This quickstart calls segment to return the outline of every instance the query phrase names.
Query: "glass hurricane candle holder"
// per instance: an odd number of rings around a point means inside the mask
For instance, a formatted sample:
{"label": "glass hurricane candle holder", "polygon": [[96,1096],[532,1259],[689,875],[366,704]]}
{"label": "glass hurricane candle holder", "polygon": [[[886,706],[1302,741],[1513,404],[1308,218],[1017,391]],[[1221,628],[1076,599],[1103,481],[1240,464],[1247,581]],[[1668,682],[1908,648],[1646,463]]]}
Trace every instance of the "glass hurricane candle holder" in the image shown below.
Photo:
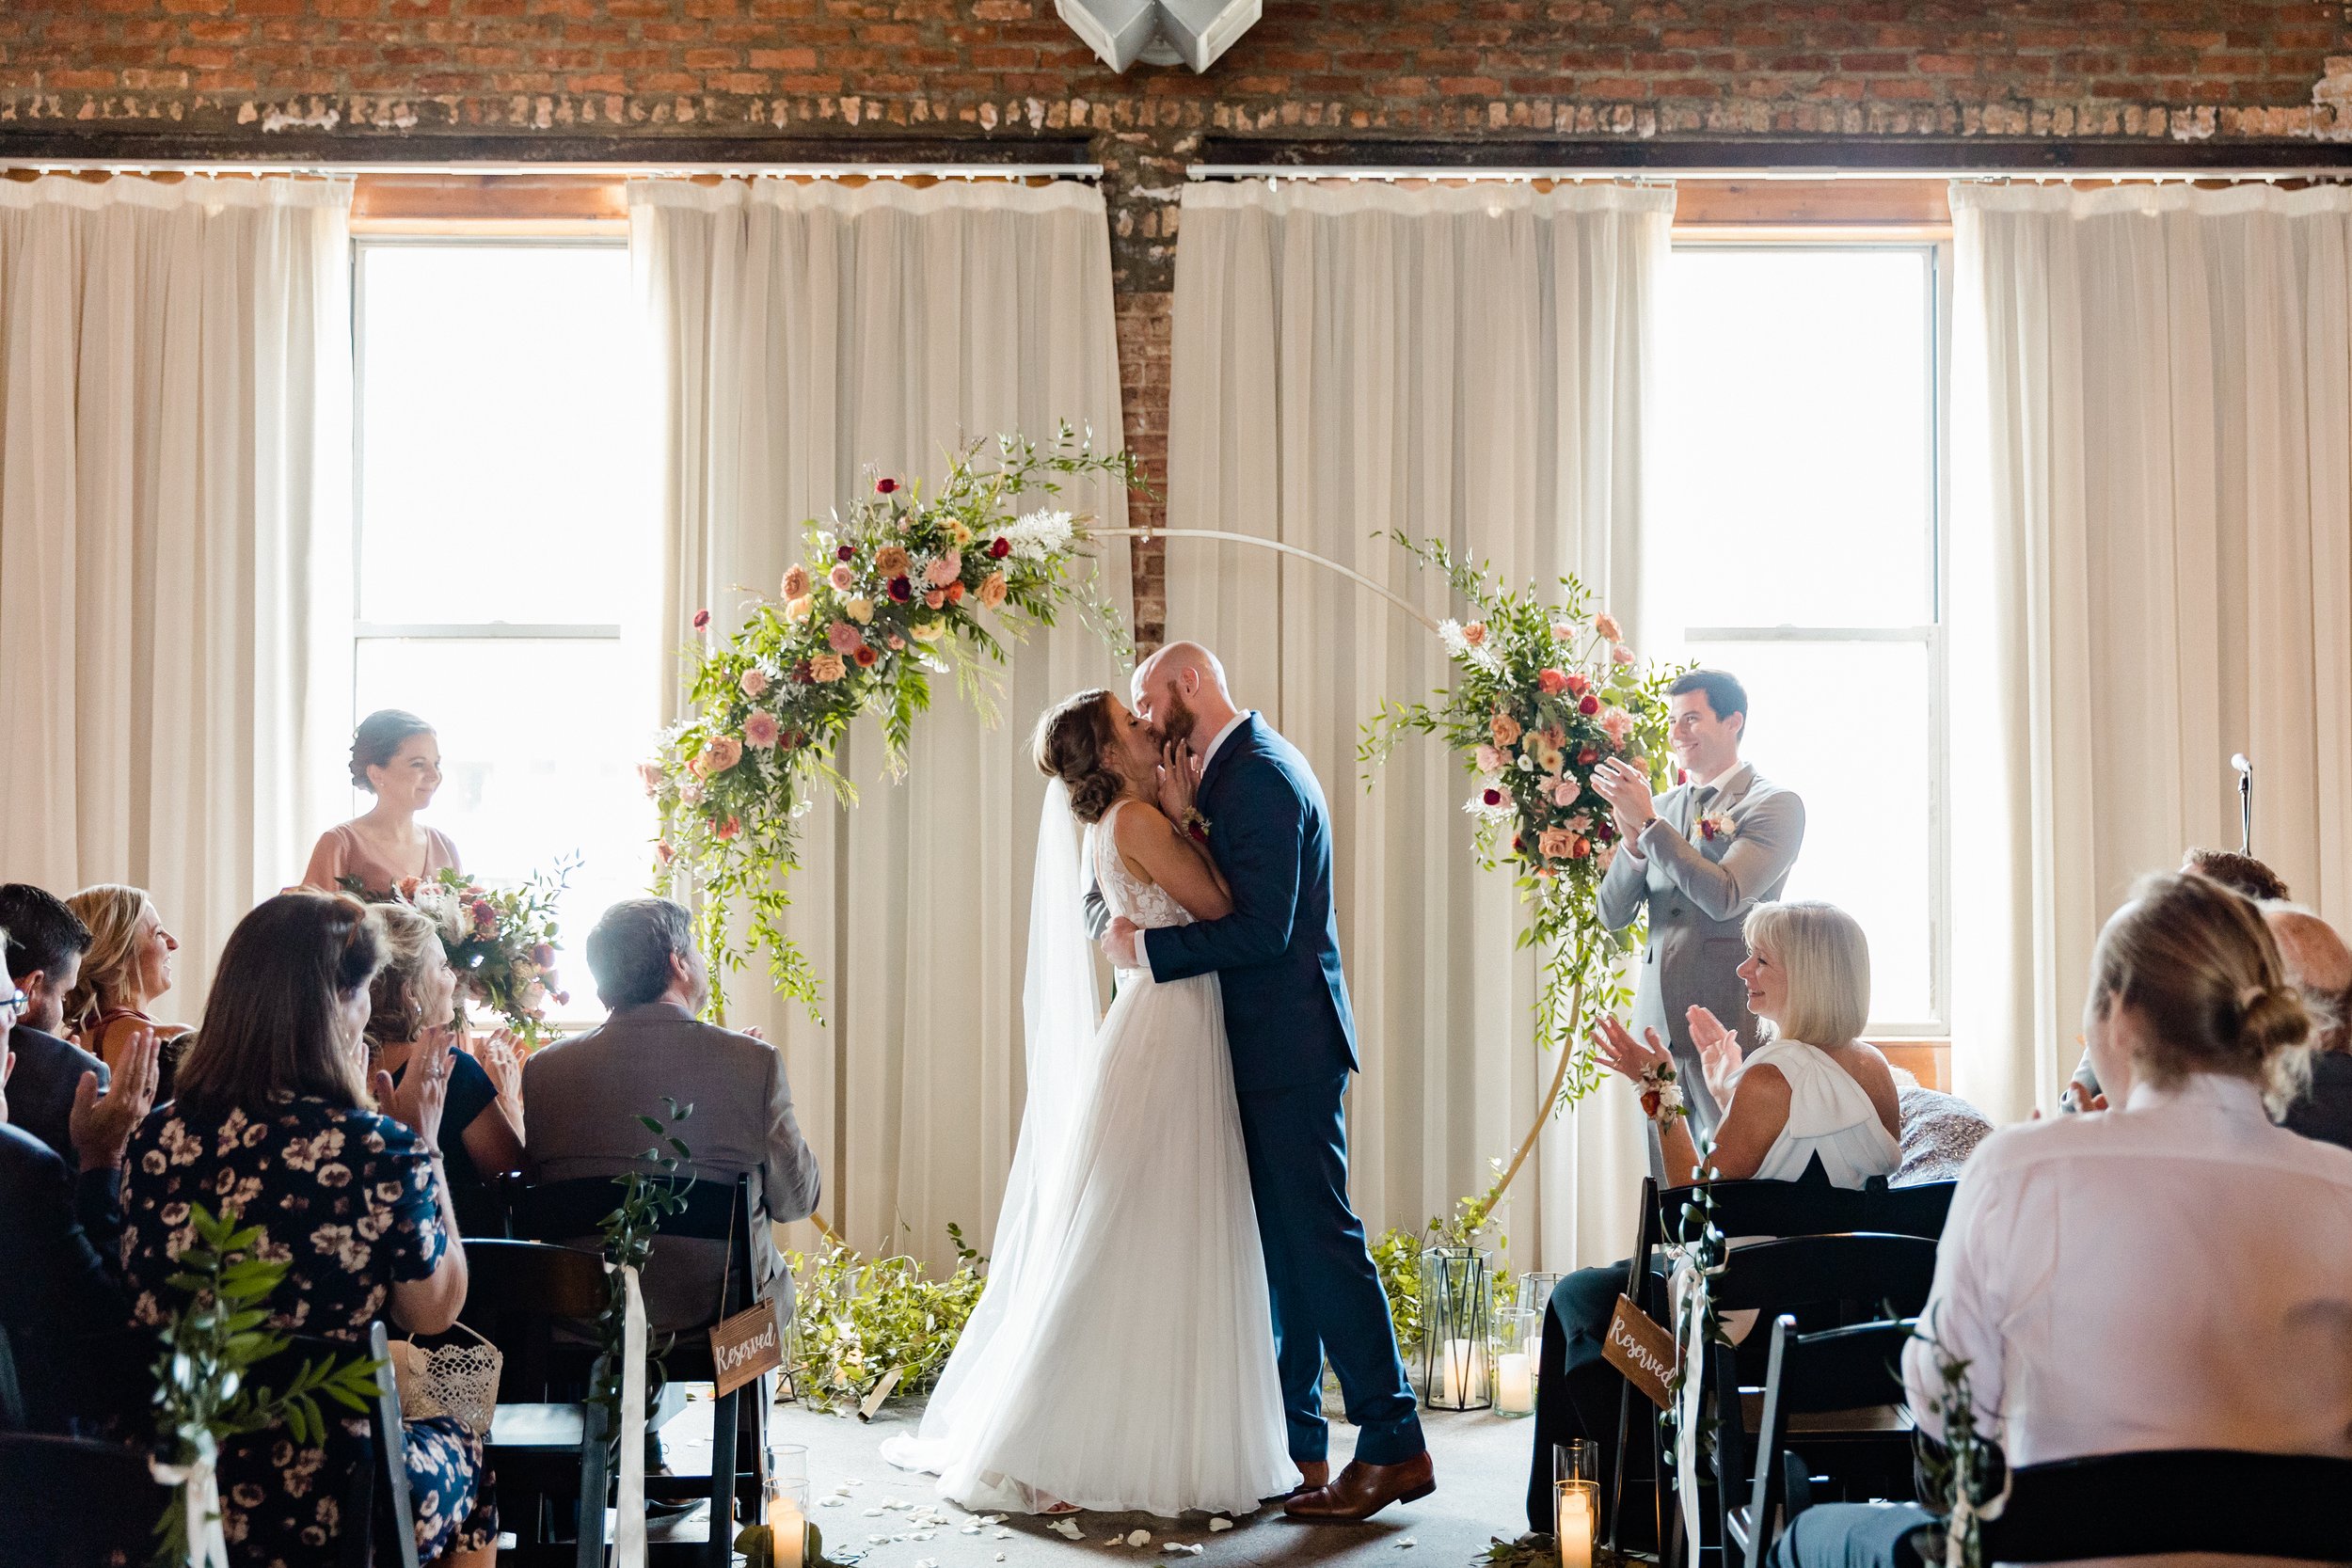
{"label": "glass hurricane candle holder", "polygon": [[1518,1308],[1534,1312],[1540,1318],[1548,1309],[1551,1293],[1565,1276],[1557,1273],[1532,1273],[1519,1275],[1517,1281],[1514,1305]]}
{"label": "glass hurricane candle holder", "polygon": [[1536,1312],[1520,1307],[1507,1307],[1496,1311],[1491,1360],[1494,1381],[1494,1410],[1499,1417],[1517,1418],[1534,1415],[1535,1405],[1535,1382],[1542,1321]]}
{"label": "glass hurricane candle holder", "polygon": [[1427,1408],[1452,1410],[1486,1409],[1493,1402],[1488,1363],[1492,1326],[1492,1272],[1487,1254],[1472,1247],[1431,1247],[1423,1252],[1421,1263],[1422,1345],[1420,1353],[1422,1399]]}

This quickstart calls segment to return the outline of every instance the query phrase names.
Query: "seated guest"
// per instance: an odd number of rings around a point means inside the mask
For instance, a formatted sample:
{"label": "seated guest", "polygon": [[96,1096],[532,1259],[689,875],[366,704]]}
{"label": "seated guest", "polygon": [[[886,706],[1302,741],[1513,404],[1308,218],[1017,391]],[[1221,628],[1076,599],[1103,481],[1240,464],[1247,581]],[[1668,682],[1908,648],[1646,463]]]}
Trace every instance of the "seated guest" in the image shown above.
{"label": "seated guest", "polygon": [[[151,1103],[158,1045],[151,1032],[124,1038],[112,1087],[101,1093],[94,1074],[84,1075],[71,1116],[71,1135],[78,1154],[79,1174],[40,1141],[10,1125],[5,1089],[0,1087],[0,1331],[5,1331],[32,1430],[60,1433],[134,1417],[143,1411],[152,1391],[141,1361],[81,1354],[82,1338],[131,1323],[119,1260],[120,1172],[126,1143]],[[6,1059],[5,1024],[0,1022],[0,1059]]]}
{"label": "seated guest", "polygon": [[83,955],[89,945],[89,932],[63,901],[42,889],[24,882],[0,885],[0,928],[8,931],[7,964],[15,997],[9,1045],[16,1058],[9,1085],[13,1125],[40,1140],[72,1167],[77,1159],[70,1131],[70,1118],[78,1086],[85,1073],[95,1073],[97,1088],[106,1088],[110,1074],[102,1060],[61,1038],[66,997],[75,985]]}
{"label": "seated guest", "polygon": [[[2346,1400],[2352,1366],[2352,1153],[2272,1126],[2265,1109],[2299,1088],[2309,1018],[2254,905],[2200,876],[2152,877],[2107,923],[2094,954],[2084,1031],[2111,1110],[2003,1128],[1978,1151],[1962,1180],[1940,1246],[1935,1282],[1924,1314],[1947,1355],[1965,1360],[1974,1404],[2017,1466],[2112,1452],[2185,1449],[2352,1456]],[[1778,1565],[1901,1561],[1901,1539],[1927,1515],[1909,1506],[1822,1505],[1799,1515],[1772,1552]],[[1914,1342],[1903,1355],[1910,1407],[1921,1432],[1940,1439],[1942,1381],[1933,1346]]]}
{"label": "seated guest", "polygon": [[446,1053],[450,1078],[439,1132],[453,1206],[464,1236],[502,1236],[501,1211],[490,1182],[498,1173],[521,1168],[522,1141],[482,1063],[450,1043],[448,1024],[454,1016],[455,977],[434,921],[407,905],[387,903],[377,909],[389,958],[373,982],[367,1035],[373,1069],[388,1072],[397,1088],[421,1050]]}
{"label": "seated guest", "polygon": [[[752,1172],[754,1284],[768,1296],[786,1332],[791,1323],[791,1279],[774,1245],[771,1224],[806,1217],[819,1201],[819,1170],[796,1124],[784,1066],[775,1048],[763,1040],[696,1021],[708,999],[707,972],[684,908],[666,899],[627,900],[609,909],[585,940],[586,960],[611,1016],[596,1029],[536,1051],[524,1067],[525,1167],[538,1181],[612,1176],[641,1169],[648,1139],[639,1115],[662,1116],[664,1096],[694,1105],[692,1116],[674,1132],[692,1153],[688,1168],[700,1179],[727,1182]],[[681,1239],[658,1242],[645,1278],[647,1311],[656,1327],[664,1331],[708,1323],[717,1298],[723,1243]]]}
{"label": "seated guest", "polygon": [[[1690,1008],[1691,1033],[1724,1111],[1704,1173],[1684,1117],[1677,1112],[1672,1057],[1653,1029],[1637,1044],[1620,1022],[1604,1019],[1596,1042],[1609,1066],[1644,1086],[1644,1108],[1657,1127],[1669,1182],[1679,1184],[1710,1178],[1796,1180],[1818,1160],[1833,1184],[1852,1190],[1896,1170],[1901,1160],[1898,1097],[1890,1068],[1880,1053],[1858,1038],[1867,1022],[1870,983],[1867,938],[1854,918],[1826,903],[1759,904],[1743,923],[1749,956],[1739,967],[1750,1010],[1769,1026],[1772,1038],[1742,1062],[1740,1041],[1703,1007]],[[1539,1533],[1551,1529],[1552,1445],[1584,1437],[1601,1446],[1603,1496],[1612,1486],[1621,1377],[1601,1357],[1607,1328],[1630,1266],[1623,1262],[1572,1274],[1552,1291],[1542,1344],[1528,1516]]]}
{"label": "seated guest", "polygon": [[[78,1045],[115,1069],[120,1042],[144,1030],[153,1032],[165,1044],[167,1062],[173,1066],[187,1032],[183,1026],[156,1023],[146,1010],[173,985],[173,955],[180,945],[164,926],[148,893],[123,884],[97,884],[70,896],[65,903],[90,933],[90,944],[82,960],[77,981],[65,1000],[65,1020]],[[158,1099],[170,1099],[167,1079]]]}
{"label": "seated guest", "polygon": [[1920,1085],[1910,1073],[1896,1069],[1901,1124],[1901,1162],[1889,1179],[1890,1186],[1903,1186],[1956,1180],[1970,1154],[1994,1131],[1991,1122],[1977,1108],[1963,1099]]}
{"label": "seated guest", "polygon": [[[267,900],[241,920],[225,945],[197,1039],[181,1066],[176,1101],[151,1114],[131,1142],[125,1183],[123,1259],[136,1321],[157,1326],[183,1297],[168,1282],[191,1241],[190,1205],[229,1211],[266,1232],[265,1253],[289,1264],[288,1276],[268,1302],[271,1327],[364,1345],[373,1320],[388,1316],[410,1334],[436,1335],[454,1323],[469,1279],[437,1142],[448,1076],[445,1055],[423,1054],[397,1090],[384,1072],[368,1081],[364,1030],[385,946],[379,924],[356,898],[295,891]],[[218,1462],[227,1533],[246,1562],[332,1561],[342,1530],[368,1528],[367,1520],[339,1517],[340,1487],[317,1481],[332,1451],[336,1475],[353,1462],[348,1436],[364,1425],[334,1412],[325,1451],[271,1430],[228,1443]],[[404,1423],[419,1560],[489,1568],[499,1534],[480,1441],[453,1416]]]}
{"label": "seated guest", "polygon": [[2352,951],[2330,925],[2308,911],[2288,905],[2265,905],[2264,916],[2280,949],[2288,980],[2299,991],[2313,1019],[2313,1045],[2309,1085],[2286,1109],[2280,1124],[2305,1136],[2352,1148]]}

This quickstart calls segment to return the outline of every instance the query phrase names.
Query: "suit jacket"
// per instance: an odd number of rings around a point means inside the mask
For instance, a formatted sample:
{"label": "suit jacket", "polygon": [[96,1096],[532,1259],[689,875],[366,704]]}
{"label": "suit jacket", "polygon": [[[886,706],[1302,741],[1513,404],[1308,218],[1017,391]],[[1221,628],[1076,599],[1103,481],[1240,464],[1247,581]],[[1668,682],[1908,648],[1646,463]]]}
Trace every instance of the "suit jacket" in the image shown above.
{"label": "suit jacket", "polygon": [[88,1398],[110,1385],[102,1369],[86,1368],[72,1353],[76,1337],[124,1328],[131,1319],[116,1259],[120,1228],[118,1171],[107,1169],[77,1174],[42,1142],[16,1126],[0,1124],[0,1328],[7,1332],[34,1429],[63,1432],[70,1415],[103,1415],[109,1402]]}
{"label": "suit jacket", "polygon": [[1149,930],[1140,937],[1143,961],[1160,982],[1218,973],[1238,1093],[1294,1087],[1343,1079],[1357,1069],[1354,1024],[1344,981],[1332,903],[1331,844],[1326,800],[1305,757],[1253,712],[1228,737],[1205,768],[1198,794],[1199,809],[1210,823],[1209,851],[1232,888],[1234,911],[1223,919]]}
{"label": "suit jacket", "polygon": [[57,1037],[19,1026],[12,1031],[7,1043],[17,1058],[6,1089],[9,1123],[38,1137],[63,1160],[69,1172],[78,1169],[78,1159],[70,1136],[70,1119],[80,1078],[85,1071],[95,1071],[101,1091],[110,1085],[110,1072],[100,1059]]}
{"label": "suit jacket", "polygon": [[[1655,819],[1640,836],[1641,861],[1621,848],[1602,881],[1597,902],[1600,918],[1613,931],[1626,928],[1646,911],[1647,933],[1633,1017],[1635,1034],[1649,1026],[1670,1040],[1695,1127],[1710,1131],[1721,1114],[1704,1082],[1685,1015],[1690,1006],[1705,1006],[1752,1051],[1760,1039],[1736,970],[1747,954],[1741,926],[1755,904],[1778,899],[1802,846],[1805,818],[1801,799],[1741,764],[1721,779],[1703,814],[1697,804],[1702,786],[1686,782],[1654,800]],[[1701,816],[1728,817],[1731,832],[1711,837],[1693,830]]]}
{"label": "suit jacket", "polygon": [[[817,1209],[822,1189],[817,1162],[798,1130],[784,1066],[773,1045],[698,1021],[675,1004],[656,1003],[614,1008],[605,1025],[535,1052],[525,1066],[526,1166],[536,1180],[555,1180],[653,1169],[640,1159],[653,1139],[637,1118],[641,1113],[665,1118],[664,1095],[693,1106],[692,1116],[673,1130],[693,1156],[686,1168],[700,1179],[728,1181],[751,1172],[754,1212],[778,1223],[804,1218]],[[722,1243],[683,1240],[658,1243],[644,1281],[649,1319],[663,1331],[707,1323],[717,1299]],[[771,1226],[755,1223],[751,1239],[755,1281],[788,1324],[793,1284],[774,1243]]]}

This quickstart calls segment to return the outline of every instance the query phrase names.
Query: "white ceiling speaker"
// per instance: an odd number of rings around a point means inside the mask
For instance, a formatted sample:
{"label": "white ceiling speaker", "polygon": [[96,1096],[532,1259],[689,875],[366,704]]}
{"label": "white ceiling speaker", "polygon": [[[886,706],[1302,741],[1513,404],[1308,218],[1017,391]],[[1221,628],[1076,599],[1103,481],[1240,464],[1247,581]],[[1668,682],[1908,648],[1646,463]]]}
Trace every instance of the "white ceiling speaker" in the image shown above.
{"label": "white ceiling speaker", "polygon": [[1263,0],[1055,0],[1059,16],[1110,69],[1122,73],[1135,64],[1187,65],[1197,72],[1204,71],[1262,16]]}

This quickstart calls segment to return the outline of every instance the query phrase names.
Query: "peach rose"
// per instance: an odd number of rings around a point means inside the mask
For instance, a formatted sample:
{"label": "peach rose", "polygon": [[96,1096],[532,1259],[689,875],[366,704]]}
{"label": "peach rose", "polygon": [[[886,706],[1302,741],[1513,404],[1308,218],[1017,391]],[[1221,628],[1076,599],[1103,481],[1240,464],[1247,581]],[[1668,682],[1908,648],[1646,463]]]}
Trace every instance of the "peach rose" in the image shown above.
{"label": "peach rose", "polygon": [[934,589],[924,594],[924,601],[929,608],[935,610],[944,608],[946,601],[946,594],[943,590]]}
{"label": "peach rose", "polygon": [[664,839],[657,844],[657,858],[661,864],[666,866],[674,861],[675,853],[674,847]]}
{"label": "peach rose", "polygon": [[878,575],[885,578],[908,575],[911,565],[911,560],[906,550],[899,546],[888,545],[878,550],[875,559],[875,569]]}
{"label": "peach rose", "polygon": [[1566,689],[1568,677],[1562,672],[1553,668],[1545,668],[1538,672],[1537,683],[1539,690],[1545,694],[1555,695]]}
{"label": "peach rose", "polygon": [[782,596],[787,600],[800,599],[808,594],[811,588],[811,575],[803,564],[795,563],[787,569],[782,579]]}
{"label": "peach rose", "polygon": [[638,764],[639,775],[645,794],[650,798],[657,794],[662,783],[663,775],[658,764],[648,761]]}
{"label": "peach rose", "polygon": [[731,841],[739,835],[740,830],[739,818],[731,816],[723,822],[716,825],[714,829],[715,836],[723,841]]}
{"label": "peach rose", "polygon": [[700,758],[707,763],[707,776],[727,770],[739,763],[742,752],[741,742],[732,736],[713,736],[706,745]]}
{"label": "peach rose", "polygon": [[1487,633],[1487,626],[1482,622],[1472,622],[1464,626],[1461,629],[1464,641],[1469,645],[1474,647],[1482,645],[1486,640]]}
{"label": "peach rose", "polygon": [[1002,572],[993,572],[981,581],[977,591],[979,601],[985,607],[992,610],[999,608],[1005,601],[1008,592],[1007,579]]}
{"label": "peach rose", "polygon": [[839,681],[846,672],[845,662],[839,655],[828,652],[815,656],[809,662],[810,673],[813,680],[819,683],[828,683]]}
{"label": "peach rose", "polygon": [[1568,859],[1575,841],[1575,835],[1563,827],[1552,827],[1543,830],[1538,840],[1538,851],[1546,860]]}
{"label": "peach rose", "polygon": [[747,697],[756,700],[770,689],[771,681],[766,673],[755,666],[744,672],[739,683],[741,689]]}
{"label": "peach rose", "polygon": [[917,641],[926,642],[935,641],[944,635],[945,628],[936,623],[923,623],[911,626],[908,629],[911,636]]}
{"label": "peach rose", "polygon": [[1623,635],[1619,625],[1610,613],[1603,611],[1596,614],[1594,618],[1594,626],[1600,636],[1613,643],[1623,641]]}
{"label": "peach rose", "polygon": [[813,608],[812,599],[805,595],[789,599],[785,610],[787,621],[794,623],[804,623],[810,618]]}
{"label": "peach rose", "polygon": [[1489,728],[1495,746],[1505,748],[1514,745],[1520,737],[1522,731],[1518,722],[1510,714],[1499,712],[1491,717]]}

